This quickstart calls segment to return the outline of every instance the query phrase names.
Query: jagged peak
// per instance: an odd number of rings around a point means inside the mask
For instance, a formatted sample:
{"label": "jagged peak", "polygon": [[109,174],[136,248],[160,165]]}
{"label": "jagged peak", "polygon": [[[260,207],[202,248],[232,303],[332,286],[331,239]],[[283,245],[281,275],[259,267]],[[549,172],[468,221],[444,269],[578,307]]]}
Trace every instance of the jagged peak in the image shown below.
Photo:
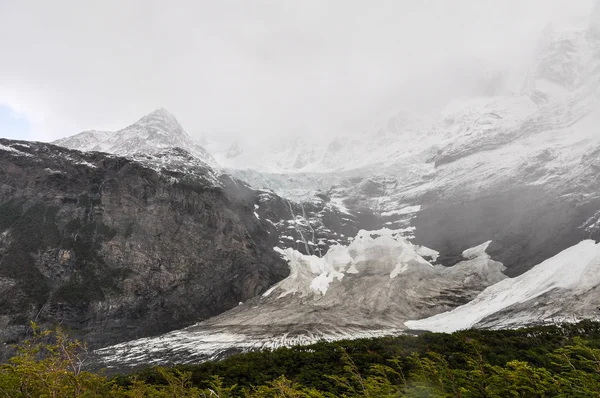
{"label": "jagged peak", "polygon": [[159,108],[144,116],[138,120],[138,121],[122,130],[129,129],[133,127],[140,126],[144,126],[153,125],[160,130],[166,130],[166,132],[183,134],[187,135],[178,121],[170,112],[163,108]]}
{"label": "jagged peak", "polygon": [[145,118],[162,118],[175,119],[175,118],[172,113],[171,113],[164,108],[161,107],[153,111],[144,117]]}
{"label": "jagged peak", "polygon": [[111,132],[104,132],[90,131],[55,141],[55,143],[69,148],[87,151],[98,151],[112,153],[120,155],[130,155],[142,153],[159,153],[167,148],[182,148],[186,151],[202,161],[212,166],[216,166],[214,159],[205,149],[191,138],[172,114],[163,108],[158,108],[130,125],[117,131]]}

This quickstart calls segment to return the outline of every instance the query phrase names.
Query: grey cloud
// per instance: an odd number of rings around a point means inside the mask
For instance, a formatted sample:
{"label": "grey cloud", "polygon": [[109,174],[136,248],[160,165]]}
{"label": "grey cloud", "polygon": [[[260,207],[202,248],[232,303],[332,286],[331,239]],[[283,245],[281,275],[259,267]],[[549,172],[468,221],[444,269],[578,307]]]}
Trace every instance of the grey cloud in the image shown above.
{"label": "grey cloud", "polygon": [[331,133],[360,124],[389,109],[410,109],[421,112],[434,111],[454,96],[469,95],[479,89],[486,75],[522,68],[540,31],[549,21],[569,15],[585,15],[591,8],[592,0],[486,0],[308,1],[209,1],[107,0],[95,2],[67,1],[1,0],[0,5],[0,33],[3,55],[0,64],[0,101],[28,115],[36,130],[32,134],[39,139],[53,139],[87,129],[113,129],[122,127],[160,106],[174,113],[191,135],[216,134],[259,138],[282,135]]}

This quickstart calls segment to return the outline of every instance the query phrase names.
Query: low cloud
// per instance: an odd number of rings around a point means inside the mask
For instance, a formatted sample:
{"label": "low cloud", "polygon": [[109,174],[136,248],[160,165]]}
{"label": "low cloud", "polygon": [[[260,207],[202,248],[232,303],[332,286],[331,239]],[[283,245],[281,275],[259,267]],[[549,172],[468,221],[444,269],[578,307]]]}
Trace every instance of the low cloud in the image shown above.
{"label": "low cloud", "polygon": [[98,2],[65,1],[5,0],[0,3],[0,33],[3,57],[0,63],[0,102],[27,116],[31,123],[33,139],[49,140],[89,129],[118,129],[160,106],[175,114],[189,133],[199,138],[207,134],[236,137],[266,138],[280,136],[333,134],[345,129],[352,129],[392,109],[406,109],[421,113],[434,112],[455,96],[511,90],[510,75],[524,69],[541,29],[550,21],[570,15],[585,15],[591,8],[593,0],[511,0],[347,1],[337,0],[281,1],[200,1],[184,0],[173,3],[155,0],[104,1]]}

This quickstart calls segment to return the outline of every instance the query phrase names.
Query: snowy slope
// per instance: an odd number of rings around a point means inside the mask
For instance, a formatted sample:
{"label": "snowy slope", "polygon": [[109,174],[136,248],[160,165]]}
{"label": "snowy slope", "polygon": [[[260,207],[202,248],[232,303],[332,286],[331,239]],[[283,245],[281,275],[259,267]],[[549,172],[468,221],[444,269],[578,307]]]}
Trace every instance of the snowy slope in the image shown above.
{"label": "snowy slope", "polygon": [[[255,159],[266,159],[262,168],[251,156],[238,164],[241,155],[223,161],[232,173],[256,187],[268,188],[285,197],[306,200],[316,193],[325,192],[350,211],[366,208],[387,216],[406,207],[420,208],[413,218],[415,242],[440,251],[442,262],[450,266],[460,259],[460,252],[484,239],[493,241],[489,252],[509,268],[512,275],[518,274],[585,238],[600,237],[600,229],[585,232],[578,227],[600,210],[600,130],[600,34],[594,33],[596,28],[586,19],[551,24],[544,30],[521,89],[511,95],[457,99],[448,105],[437,120],[427,123],[391,123],[398,128],[374,129],[352,137],[343,136],[324,142],[293,142],[279,151],[266,147]],[[390,228],[399,228],[404,221],[395,217],[384,216],[383,223]],[[278,159],[284,159],[290,163],[281,164]],[[254,168],[241,170],[235,167]]]}
{"label": "snowy slope", "polygon": [[550,23],[541,33],[537,47],[532,57],[529,71],[518,84],[506,91],[513,94],[507,95],[455,99],[438,117],[421,117],[405,111],[390,114],[368,128],[359,131],[315,137],[298,137],[292,140],[284,138],[257,143],[250,137],[233,142],[220,141],[218,137],[206,137],[208,148],[224,167],[232,169],[251,169],[264,173],[318,173],[345,172],[375,165],[381,167],[390,166],[407,158],[418,158],[423,154],[434,154],[420,161],[446,162],[477,151],[490,150],[536,132],[570,126],[594,107],[593,103],[581,104],[586,96],[595,96],[599,78],[599,51],[598,4],[588,18],[571,19]]}
{"label": "snowy slope", "polygon": [[405,322],[406,326],[412,329],[420,329],[441,332],[448,332],[480,326],[499,328],[521,326],[538,323],[563,321],[594,317],[600,317],[597,309],[600,304],[600,297],[597,290],[600,286],[600,245],[591,240],[585,240],[536,266],[521,276],[504,280],[486,289],[472,301],[451,311],[422,320]]}
{"label": "snowy slope", "polygon": [[[434,143],[435,137],[429,137],[424,123],[418,118],[405,112],[399,112],[373,124],[369,129],[335,135],[327,134],[318,137],[302,136],[291,139],[286,136],[257,141],[249,137],[242,137],[231,143],[220,141],[220,137],[206,137],[206,147],[225,168],[245,170],[250,169],[266,173],[338,173],[379,163],[385,158],[394,154],[402,154],[402,156],[410,156],[427,146],[422,140],[427,140],[430,145]],[[421,137],[415,141],[414,137]]]}
{"label": "snowy slope", "polygon": [[173,115],[161,108],[143,117],[135,123],[125,128],[115,132],[97,131],[86,131],[71,137],[60,139],[52,143],[60,146],[83,151],[97,151],[126,156],[137,154],[150,154],[162,151],[169,148],[181,148],[188,152],[201,161],[212,167],[216,167],[216,163],[210,154],[190,137],[181,126]]}

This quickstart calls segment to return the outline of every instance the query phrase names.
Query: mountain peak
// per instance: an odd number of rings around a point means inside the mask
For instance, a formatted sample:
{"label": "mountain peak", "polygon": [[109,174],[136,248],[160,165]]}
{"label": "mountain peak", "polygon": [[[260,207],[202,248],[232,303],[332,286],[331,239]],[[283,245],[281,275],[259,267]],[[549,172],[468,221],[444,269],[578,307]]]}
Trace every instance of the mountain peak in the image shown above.
{"label": "mountain peak", "polygon": [[161,107],[153,111],[147,115],[142,118],[142,119],[147,118],[162,118],[175,119],[175,117],[168,111],[164,108]]}
{"label": "mountain peak", "polygon": [[182,135],[187,136],[187,134],[176,118],[164,108],[159,108],[143,117],[133,124],[120,131],[140,128],[145,131],[149,129],[156,133],[162,133],[162,135]]}
{"label": "mountain peak", "polygon": [[55,144],[74,149],[85,151],[98,151],[112,153],[126,156],[141,153],[149,154],[162,152],[169,148],[179,148],[183,149],[202,161],[210,165],[215,166],[214,160],[210,154],[190,137],[172,114],[163,108],[159,108],[144,116],[134,123],[115,132],[85,132],[74,136],[61,139],[54,142]]}

